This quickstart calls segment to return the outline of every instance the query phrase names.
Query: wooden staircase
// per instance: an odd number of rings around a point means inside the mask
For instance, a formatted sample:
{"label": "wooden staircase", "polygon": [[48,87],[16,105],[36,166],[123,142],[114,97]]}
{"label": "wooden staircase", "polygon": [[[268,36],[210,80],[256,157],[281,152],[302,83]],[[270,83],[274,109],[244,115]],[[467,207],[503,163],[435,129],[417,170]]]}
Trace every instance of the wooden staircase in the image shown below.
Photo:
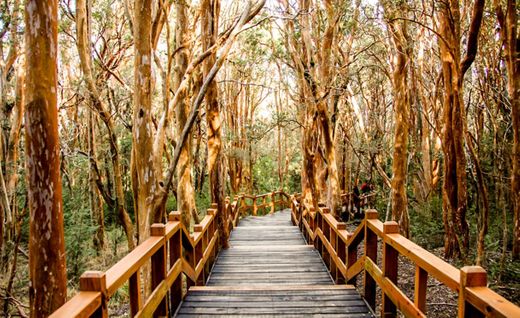
{"label": "wooden staircase", "polygon": [[359,317],[372,317],[365,303],[352,285],[335,285],[326,267],[314,246],[306,244],[298,227],[292,225],[290,209],[279,212],[261,217],[250,216],[241,220],[238,227],[233,230],[230,240],[230,248],[220,252],[205,286],[194,286],[189,289],[186,297],[177,312],[177,317],[216,316],[287,316],[300,317],[304,316]]}

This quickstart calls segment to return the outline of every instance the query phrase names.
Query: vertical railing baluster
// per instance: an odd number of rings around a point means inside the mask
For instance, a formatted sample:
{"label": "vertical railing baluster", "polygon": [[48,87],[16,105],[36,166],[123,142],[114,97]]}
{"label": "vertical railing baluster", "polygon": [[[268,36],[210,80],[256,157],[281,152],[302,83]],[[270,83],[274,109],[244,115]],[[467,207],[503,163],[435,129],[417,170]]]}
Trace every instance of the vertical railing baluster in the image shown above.
{"label": "vertical railing baluster", "polygon": [[[397,285],[398,257],[398,253],[393,247],[388,244],[383,240],[383,269],[382,267],[383,277],[387,278],[395,284]],[[383,293],[383,296],[381,309],[382,313],[382,317],[386,317],[391,318],[396,317],[397,311],[396,305],[393,303],[386,293]],[[399,226],[397,222],[393,221],[383,223],[383,232],[385,235],[390,234],[399,234]]]}
{"label": "vertical railing baluster", "polygon": [[[213,236],[216,235],[216,209],[208,209],[207,212],[208,215],[212,215],[213,217],[208,227],[209,237],[210,240],[213,239]],[[210,251],[210,256],[208,262],[209,268],[210,270],[216,258],[218,246],[218,239],[217,237],[217,241],[214,246],[211,252]]]}
{"label": "vertical railing baluster", "polygon": [[[353,266],[356,263],[358,255],[357,257],[358,244],[352,244],[347,247],[347,260],[346,264],[347,266],[347,270]],[[356,285],[357,285],[356,277],[351,277],[353,278],[347,279],[347,284]],[[347,236],[348,241],[353,236],[350,232]]]}
{"label": "vertical railing baluster", "polygon": [[415,306],[425,314],[426,314],[426,294],[427,288],[428,272],[423,269],[420,266],[416,265],[415,273],[414,302]]}
{"label": "vertical railing baluster", "polygon": [[[153,290],[166,279],[167,270],[166,267],[166,263],[167,257],[166,257],[165,234],[165,224],[153,224],[150,229],[150,233],[151,237],[162,237],[162,243],[160,248],[152,255],[151,260],[151,278],[152,290]],[[154,317],[163,317],[168,315],[168,311],[166,298],[163,298],[154,313]]]}
{"label": "vertical railing baluster", "polygon": [[[343,264],[347,265],[346,254],[346,248],[345,243],[341,237],[337,234],[336,239],[336,250],[338,258]],[[339,268],[337,266],[336,271],[336,276],[335,276],[337,285],[338,284],[344,284],[345,282],[345,278],[343,274]],[[338,222],[337,225],[338,234],[339,234],[339,231],[345,231],[346,229],[346,224],[342,222]]]}
{"label": "vertical railing baluster", "polygon": [[130,309],[131,317],[135,316],[142,307],[141,290],[141,283],[140,274],[141,270],[139,268],[129,279],[129,289],[130,305]]}
{"label": "vertical railing baluster", "polygon": [[[373,210],[367,210],[365,213],[365,257],[371,259],[377,265],[377,235],[373,231],[369,229],[368,221],[372,219],[377,219],[378,215],[377,211]],[[375,309],[376,297],[376,283],[373,277],[365,270],[364,273],[364,297],[368,305],[373,309]]]}
{"label": "vertical railing baluster", "polygon": [[[203,257],[203,253],[205,248],[204,244],[204,240],[202,237],[195,246],[194,251],[195,249],[194,258],[194,264],[193,266],[195,270],[200,261]],[[204,271],[200,271],[202,272],[196,277],[196,285],[204,285],[205,278],[204,275]],[[198,224],[194,225],[194,234],[197,234],[202,235],[202,232],[203,228],[201,224]]]}
{"label": "vertical railing baluster", "polygon": [[275,212],[275,192],[273,192],[270,194],[271,198],[271,214]]}
{"label": "vertical railing baluster", "polygon": [[[321,216],[321,227],[323,236],[325,240],[329,243],[331,242],[330,237],[330,227],[327,221],[326,217],[329,212],[330,212],[329,208],[324,207],[320,209],[322,213]],[[331,256],[328,251],[326,247],[326,243],[322,242],[321,246],[323,259],[330,272],[331,270]]]}
{"label": "vertical railing baluster", "polygon": [[[169,241],[169,259],[170,267],[174,266],[177,261],[181,259],[182,253],[182,228],[180,227],[179,228],[176,233],[173,234]],[[179,275],[173,283],[170,289],[170,300],[171,312],[175,312],[181,301],[183,297],[182,292],[182,275]],[[179,226],[180,224],[180,212],[173,212],[169,214],[169,222],[179,222]]]}

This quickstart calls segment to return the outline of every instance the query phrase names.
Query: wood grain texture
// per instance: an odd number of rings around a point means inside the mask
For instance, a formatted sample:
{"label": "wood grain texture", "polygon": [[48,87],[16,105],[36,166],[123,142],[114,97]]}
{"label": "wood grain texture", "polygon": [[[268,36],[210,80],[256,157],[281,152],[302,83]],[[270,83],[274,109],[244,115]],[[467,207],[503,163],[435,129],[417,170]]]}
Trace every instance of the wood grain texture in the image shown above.
{"label": "wood grain texture", "polygon": [[361,317],[372,317],[358,292],[351,285],[335,285],[320,255],[312,245],[307,245],[298,227],[292,225],[290,209],[262,216],[252,216],[241,219],[239,225],[232,232],[230,238],[230,248],[220,252],[211,273],[206,286],[194,286],[190,288],[186,297],[177,313],[177,317],[197,317],[210,316],[214,317],[241,316],[260,316],[264,317],[281,316],[300,317],[304,316]]}

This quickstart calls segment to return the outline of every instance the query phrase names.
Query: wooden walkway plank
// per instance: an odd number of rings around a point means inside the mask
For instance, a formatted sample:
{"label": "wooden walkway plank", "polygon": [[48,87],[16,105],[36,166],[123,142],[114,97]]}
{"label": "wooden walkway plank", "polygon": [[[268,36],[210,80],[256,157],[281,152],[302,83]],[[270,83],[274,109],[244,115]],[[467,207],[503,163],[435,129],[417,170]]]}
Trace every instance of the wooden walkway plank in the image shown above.
{"label": "wooden walkway plank", "polygon": [[335,285],[320,256],[313,246],[306,244],[299,229],[291,224],[289,209],[272,214],[249,217],[241,220],[238,227],[233,230],[230,236],[230,248],[220,252],[205,286],[194,286],[190,288],[186,297],[177,313],[177,317],[230,317],[234,316],[265,317],[372,317],[365,303],[357,291],[351,285]]}

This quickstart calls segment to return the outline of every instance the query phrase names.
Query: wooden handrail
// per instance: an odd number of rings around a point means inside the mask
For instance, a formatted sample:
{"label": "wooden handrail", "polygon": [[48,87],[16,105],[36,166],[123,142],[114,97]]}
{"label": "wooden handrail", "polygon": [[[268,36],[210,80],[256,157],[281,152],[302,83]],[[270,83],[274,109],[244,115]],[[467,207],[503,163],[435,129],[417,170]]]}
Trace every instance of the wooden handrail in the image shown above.
{"label": "wooden handrail", "polygon": [[[357,275],[363,274],[363,296],[372,309],[376,310],[376,285],[382,290],[381,317],[397,317],[397,309],[407,317],[426,317],[427,277],[430,275],[459,295],[458,310],[458,317],[520,317],[520,308],[486,287],[487,279],[485,270],[476,266],[465,267],[459,269],[432,254],[399,234],[399,225],[395,222],[379,222],[377,210],[365,210],[365,218],[352,234],[347,231],[345,223],[339,222],[330,214],[328,208],[320,207],[316,210],[301,202],[297,196],[290,196],[292,222],[299,227],[308,243],[314,245],[322,257],[336,283],[346,283],[355,284]],[[398,255],[402,255],[416,265],[415,279],[414,298],[410,300],[397,285],[398,269]],[[378,240],[382,241],[382,269],[377,264]],[[358,258],[358,248],[363,241],[364,255]]]}
{"label": "wooden handrail", "polygon": [[[209,209],[208,213],[199,225],[195,227],[195,232],[191,235],[180,221],[180,214],[175,212],[170,213],[169,220],[166,224],[154,224],[151,228],[151,236],[112,267],[105,272],[85,272],[80,279],[80,292],[50,316],[53,317],[74,317],[107,316],[107,302],[124,283],[129,282],[131,317],[149,317],[154,314],[167,315],[169,306],[166,304],[171,301],[174,309],[183,297],[181,276],[183,272],[188,278],[188,285],[204,283],[209,273],[209,267],[213,262],[216,255],[216,244],[218,233],[215,222],[215,212]],[[143,305],[141,302],[140,287],[140,268],[151,260],[152,284],[152,292]],[[167,299],[168,291],[171,297]]]}
{"label": "wooden handrail", "polygon": [[[212,265],[217,255],[219,234],[216,223],[217,205],[212,204],[206,215],[200,223],[195,225],[193,234],[181,224],[179,212],[170,212],[167,224],[152,224],[151,229],[151,236],[105,272],[93,271],[87,271],[80,277],[80,291],[72,298],[50,316],[54,318],[71,317],[108,317],[107,305],[108,301],[125,283],[129,281],[130,309],[132,317],[168,316],[168,309],[175,310],[186,295],[182,286],[182,274],[186,276],[188,288],[194,285],[204,285],[207,279]],[[245,199],[251,197],[255,203],[257,199],[262,199],[264,203],[256,207],[261,208],[270,206],[273,213],[277,206],[287,207],[289,195],[281,190],[261,195],[237,195],[232,203],[227,197],[224,211],[227,216],[228,224],[230,231],[239,224],[240,217],[258,212],[253,207],[257,204],[247,205]],[[151,262],[152,292],[142,304],[141,298],[141,283],[140,270],[147,262]],[[270,198],[270,202],[266,202],[266,198]]]}

